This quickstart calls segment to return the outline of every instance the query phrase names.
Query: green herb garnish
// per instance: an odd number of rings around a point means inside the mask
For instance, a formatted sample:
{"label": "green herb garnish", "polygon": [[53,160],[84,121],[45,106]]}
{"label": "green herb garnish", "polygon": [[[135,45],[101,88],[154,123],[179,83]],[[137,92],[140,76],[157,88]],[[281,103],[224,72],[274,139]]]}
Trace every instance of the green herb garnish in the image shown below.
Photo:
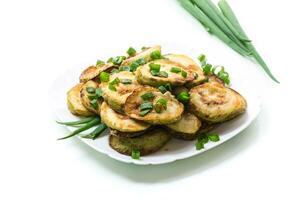
{"label": "green herb garnish", "polygon": [[145,64],[146,62],[147,61],[143,58],[140,58],[140,59],[133,61],[130,66],[130,71],[132,72],[136,71],[137,68],[141,65]]}
{"label": "green herb garnish", "polygon": [[95,119],[95,116],[91,117],[88,117],[80,119],[80,120],[68,122],[63,122],[55,121],[58,123],[64,125],[71,126],[75,126],[87,123]]}
{"label": "green herb garnish", "polygon": [[217,134],[208,134],[207,136],[210,141],[215,142],[219,141],[220,139],[219,135]]}
{"label": "green herb garnish", "polygon": [[161,113],[163,111],[161,110],[166,110],[167,108],[167,100],[162,98],[161,98],[155,103],[154,108],[154,109],[157,113]]}
{"label": "green herb garnish", "polygon": [[103,93],[101,89],[99,88],[98,87],[95,91],[95,93],[98,98],[102,97],[102,93]]}
{"label": "green herb garnish", "polygon": [[181,102],[183,103],[187,103],[189,101],[190,97],[189,93],[185,91],[183,91],[177,95],[177,99]]}
{"label": "green herb garnish", "polygon": [[132,150],[131,155],[132,158],[135,159],[140,159],[140,151],[136,150]]}
{"label": "green herb garnish", "polygon": [[161,65],[159,64],[150,63],[148,66],[149,66],[150,70],[151,71],[155,71],[159,72],[160,70]]}
{"label": "green herb garnish", "polygon": [[151,113],[152,108],[151,110],[149,109],[147,110],[140,111],[139,115],[143,117],[149,113],[150,111]]}
{"label": "green herb garnish", "polygon": [[97,110],[99,106],[98,104],[98,100],[96,99],[92,99],[90,102],[91,106],[95,109]]}
{"label": "green herb garnish", "polygon": [[162,85],[157,88],[161,91],[160,92],[164,94],[164,93],[168,91],[165,86]]}
{"label": "green herb garnish", "polygon": [[182,77],[186,78],[187,76],[187,72],[182,70],[181,73]]}
{"label": "green herb garnish", "polygon": [[150,102],[143,102],[140,106],[140,108],[139,106],[140,111],[147,110],[152,110],[153,108],[153,104]]}
{"label": "green herb garnish", "polygon": [[108,87],[111,91],[117,91],[116,87],[112,84],[110,83],[109,82]]}
{"label": "green herb garnish", "polygon": [[150,56],[152,60],[161,59],[162,58],[161,51],[159,50],[155,50],[157,51],[153,51],[150,55]]}
{"label": "green herb garnish", "polygon": [[197,141],[195,145],[196,146],[196,150],[200,150],[204,148],[204,143],[201,141]]}
{"label": "green herb garnish", "polygon": [[127,51],[127,54],[130,56],[134,56],[136,54],[136,50],[134,48],[130,47],[129,48]]}
{"label": "green herb garnish", "polygon": [[124,56],[118,56],[112,59],[112,63],[115,65],[121,65],[121,63],[127,58]]}
{"label": "green herb garnish", "polygon": [[101,60],[97,60],[96,65],[104,65],[105,63],[105,62]]}
{"label": "green herb garnish", "polygon": [[100,75],[100,81],[103,82],[108,82],[109,80],[110,74],[106,72],[101,72]]}
{"label": "green herb garnish", "polygon": [[210,75],[213,68],[211,64],[207,64],[202,67],[202,68],[205,75]]}
{"label": "green herb garnish", "polygon": [[141,94],[141,98],[145,101],[148,101],[153,99],[154,98],[154,94],[151,92],[147,92],[142,95]]}
{"label": "green herb garnish", "polygon": [[181,72],[181,69],[176,67],[172,67],[170,71],[174,73],[178,73]]}
{"label": "green herb garnish", "polygon": [[91,87],[86,87],[86,91],[91,94],[91,93],[95,93],[95,88]]}
{"label": "green herb garnish", "polygon": [[202,55],[198,56],[198,59],[202,66],[206,65],[206,56],[204,54],[200,54]]}

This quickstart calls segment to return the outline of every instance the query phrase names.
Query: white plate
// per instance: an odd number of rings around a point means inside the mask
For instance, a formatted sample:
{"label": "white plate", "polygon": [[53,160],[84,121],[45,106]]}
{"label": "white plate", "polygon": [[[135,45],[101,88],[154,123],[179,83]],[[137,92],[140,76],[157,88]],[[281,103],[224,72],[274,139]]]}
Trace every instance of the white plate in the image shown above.
{"label": "white plate", "polygon": [[[238,91],[240,93],[246,98],[248,105],[246,113],[230,121],[225,123],[218,127],[213,132],[220,133],[220,141],[215,143],[210,142],[205,145],[205,148],[199,151],[195,147],[195,141],[185,141],[173,139],[163,148],[159,151],[150,155],[141,157],[139,160],[135,160],[128,156],[123,155],[115,151],[109,146],[107,133],[103,134],[95,140],[81,139],[83,138],[78,137],[79,139],[97,151],[117,160],[127,163],[132,163],[141,165],[154,164],[160,164],[167,163],[197,155],[215,147],[232,138],[246,128],[257,116],[260,110],[260,96],[257,91],[257,88],[253,88],[253,84],[250,84],[249,81],[244,80],[248,77],[256,77],[249,74],[252,70],[248,70],[246,76],[233,66],[226,66],[226,70],[230,73],[232,82],[231,87]],[[80,73],[85,67],[77,68],[69,70],[60,76],[55,82],[50,90],[50,103],[55,114],[59,121],[72,121],[78,119],[78,118],[74,116],[68,111],[66,103],[66,92],[78,82]],[[181,53],[186,54],[196,59],[198,51],[182,46],[171,44],[163,44],[162,49],[163,53]],[[114,55],[118,55],[117,52],[103,56],[104,59]],[[248,69],[244,65],[243,70]],[[67,127],[71,131],[75,129]],[[237,71],[237,75],[233,73]],[[127,47],[119,49],[126,49]]]}

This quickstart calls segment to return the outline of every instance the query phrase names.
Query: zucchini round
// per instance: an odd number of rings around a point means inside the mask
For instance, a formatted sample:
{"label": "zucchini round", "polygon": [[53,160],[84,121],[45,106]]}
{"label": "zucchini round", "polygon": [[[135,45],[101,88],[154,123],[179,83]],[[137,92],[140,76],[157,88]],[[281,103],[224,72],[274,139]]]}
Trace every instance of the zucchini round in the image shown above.
{"label": "zucchini round", "polygon": [[184,113],[179,121],[176,122],[165,126],[172,131],[169,132],[176,137],[181,139],[190,140],[197,138],[199,128],[201,127],[201,122],[194,114],[188,113]]}
{"label": "zucchini round", "polygon": [[80,93],[81,95],[81,100],[83,105],[90,111],[96,114],[100,113],[99,112],[99,109],[101,105],[102,101],[103,100],[98,99],[97,102],[97,107],[93,107],[91,104],[91,99],[89,98],[91,95],[92,94],[88,93],[87,88],[92,88],[97,89],[99,84],[94,81],[91,80],[85,83],[84,83]]}
{"label": "zucchini round", "polygon": [[67,92],[67,102],[68,108],[72,114],[80,116],[91,116],[94,114],[88,110],[87,109],[83,104],[81,100],[81,97],[80,92],[84,84],[80,83],[76,85]]}
{"label": "zucchini round", "polygon": [[121,82],[116,85],[115,84],[116,91],[111,90],[108,82],[103,82],[99,85],[102,90],[102,95],[104,99],[109,105],[112,109],[118,112],[123,113],[124,113],[124,105],[127,98],[133,91],[140,87],[141,86],[137,83],[135,75],[133,73],[126,71],[121,71],[110,76],[110,81],[112,81],[116,79],[117,78],[122,81],[122,80],[126,79],[131,81],[131,84],[124,84]]}
{"label": "zucchini round", "polygon": [[215,82],[209,82],[204,84],[197,86],[191,89],[189,93],[190,95],[190,103],[191,109],[195,115],[204,120],[211,123],[217,123],[229,120],[244,112],[245,112],[247,105],[246,100],[238,93],[232,89],[226,87],[219,83]]}
{"label": "zucchini round", "polygon": [[86,82],[95,78],[98,77],[101,72],[110,70],[111,69],[116,67],[109,63],[107,64],[94,66],[90,66],[83,71],[80,76],[80,82]]}
{"label": "zucchini round", "polygon": [[[149,86],[145,86],[137,89],[127,98],[125,105],[125,113],[130,117],[134,119],[140,120],[152,124],[169,124],[178,121],[181,117],[182,114],[184,110],[184,108],[183,104],[178,101],[170,92],[167,92],[163,94],[157,89]],[[152,100],[150,102],[154,105],[161,98],[166,100],[167,102],[167,108],[160,113],[157,113],[154,109],[144,116],[140,116],[140,105],[144,102],[141,96],[149,92],[151,92],[154,96]]]}
{"label": "zucchini round", "polygon": [[[185,83],[194,79],[192,74],[190,70],[186,68],[182,65],[178,63],[171,61],[167,59],[159,59],[161,60],[156,60],[139,67],[136,72],[138,82],[145,85],[157,86],[166,84],[170,83],[173,86],[179,86],[185,84]],[[160,72],[163,71],[167,73],[169,77],[164,77],[156,76],[152,75],[149,66],[151,64],[156,64],[160,65]],[[178,73],[171,72],[171,69],[174,68],[174,67],[184,71],[188,74],[185,78],[180,72]]]}
{"label": "zucchini round", "polygon": [[185,85],[190,88],[191,87],[198,85],[204,82],[206,78],[200,66],[191,58],[185,55],[181,54],[169,54],[164,56],[165,58],[170,60],[171,61],[181,64],[185,69],[191,71],[193,75],[193,79],[188,81],[187,82]]}
{"label": "zucchini round", "polygon": [[141,156],[150,154],[155,152],[162,148],[171,138],[169,134],[168,134],[166,130],[158,128],[156,128],[140,136],[132,138],[118,137],[114,135],[110,135],[109,138],[109,144],[113,149],[122,154],[128,155],[132,155],[131,154],[133,150],[137,150],[139,151]]}
{"label": "zucchini round", "polygon": [[114,110],[110,108],[106,102],[103,102],[101,106],[100,115],[103,122],[109,127],[118,131],[127,133],[128,134],[136,132],[144,131],[150,127],[150,124],[132,119],[130,118],[126,115],[115,112]]}

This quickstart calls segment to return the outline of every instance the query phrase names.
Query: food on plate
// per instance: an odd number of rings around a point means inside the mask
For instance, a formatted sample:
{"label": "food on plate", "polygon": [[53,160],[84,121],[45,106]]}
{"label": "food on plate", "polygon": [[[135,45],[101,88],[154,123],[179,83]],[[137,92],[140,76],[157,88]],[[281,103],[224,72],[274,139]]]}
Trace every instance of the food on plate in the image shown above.
{"label": "food on plate", "polygon": [[111,108],[109,106],[105,101],[101,106],[100,116],[102,121],[103,122],[109,127],[112,129],[119,131],[119,136],[123,132],[127,133],[128,136],[131,132],[133,134],[136,132],[140,132],[145,130],[149,128],[151,125],[147,123],[133,119],[124,114],[118,113]]}
{"label": "food on plate", "polygon": [[201,122],[194,114],[187,112],[183,114],[180,120],[174,123],[165,125],[170,131],[171,134],[176,137],[181,139],[190,140],[197,138],[198,134],[198,130],[199,130],[201,126]]}
{"label": "food on plate", "polygon": [[[67,102],[69,110],[75,115],[86,117],[74,122],[59,122],[60,124],[79,127],[68,135],[59,139],[65,139],[80,134],[81,138],[88,139],[97,139],[105,130],[109,129],[109,144],[111,148],[122,154],[129,155],[134,159],[138,159],[142,156],[150,154],[159,150],[172,138],[184,140],[196,140],[196,149],[201,150],[208,141],[216,142],[220,140],[219,135],[210,132],[217,126],[245,112],[247,107],[246,99],[237,92],[229,87],[230,81],[229,74],[223,66],[213,66],[206,62],[206,57],[202,55],[198,57],[199,64],[190,57],[183,54],[162,54],[160,45],[144,48],[139,52],[131,47],[127,50],[128,54],[109,58],[106,63],[98,60],[96,66],[89,67],[80,74],[80,82],[67,92]],[[80,133],[92,128],[86,135]]]}
{"label": "food on plate", "polygon": [[94,114],[86,108],[83,104],[81,100],[81,97],[80,92],[84,84],[80,83],[76,85],[67,92],[67,102],[68,108],[72,114],[80,116],[90,116]]}
{"label": "food on plate", "polygon": [[137,89],[130,95],[128,97],[125,104],[125,112],[129,117],[149,123],[154,124],[169,124],[177,121],[181,118],[184,108],[183,104],[178,101],[169,91],[163,94],[157,89],[149,86],[145,86]]}
{"label": "food on plate", "polygon": [[100,88],[98,88],[98,83],[95,82],[91,80],[83,84],[83,87],[82,87],[80,92],[81,98],[82,103],[86,109],[87,108],[90,111],[96,114],[98,114],[99,107],[101,106],[102,100],[101,96],[102,92]]}
{"label": "food on plate", "polygon": [[167,59],[158,59],[160,60],[155,60],[145,64],[139,67],[136,72],[138,82],[145,85],[157,86],[167,84],[169,83],[173,86],[177,86],[182,85],[190,81],[194,80],[194,78],[193,74],[191,70],[187,69],[182,65],[178,63],[171,61]]}
{"label": "food on plate", "polygon": [[113,149],[122,154],[129,155],[131,155],[134,150],[140,152],[140,155],[147,155],[155,152],[162,148],[171,138],[169,134],[168,134],[166,130],[160,128],[156,128],[140,136],[132,138],[119,137],[112,135],[110,135],[109,140],[109,144]]}
{"label": "food on plate", "polygon": [[87,68],[81,73],[80,78],[80,82],[86,82],[93,79],[98,78],[101,72],[106,71],[112,70],[112,69],[116,67],[110,63],[106,63],[108,64],[99,64],[95,66],[91,66]]}
{"label": "food on plate", "polygon": [[245,112],[247,104],[244,98],[238,93],[232,89],[225,86],[219,83],[215,82],[210,82],[197,86],[191,89],[189,93],[190,95],[190,105],[194,114],[200,118],[210,123],[219,123],[231,119],[244,112]]}
{"label": "food on plate", "polygon": [[134,74],[128,71],[122,71],[109,75],[108,81],[103,81],[101,82],[100,87],[102,91],[102,95],[104,99],[109,105],[111,108],[118,112],[124,113],[124,108],[125,102],[128,96],[135,90],[141,86],[137,83],[136,78]]}

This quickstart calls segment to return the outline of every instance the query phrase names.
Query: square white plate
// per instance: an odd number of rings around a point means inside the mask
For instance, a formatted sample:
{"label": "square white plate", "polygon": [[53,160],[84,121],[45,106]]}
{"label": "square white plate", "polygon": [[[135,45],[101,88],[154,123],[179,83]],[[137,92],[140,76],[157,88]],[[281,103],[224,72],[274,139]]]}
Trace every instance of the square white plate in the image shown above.
{"label": "square white plate", "polygon": [[[205,148],[199,151],[195,147],[195,141],[187,141],[172,139],[166,146],[156,153],[146,156],[141,157],[139,160],[135,160],[128,156],[123,155],[113,150],[108,143],[108,134],[104,133],[98,138],[94,140],[84,139],[78,137],[81,141],[88,145],[97,151],[117,160],[128,163],[132,163],[141,165],[154,164],[162,164],[167,163],[197,155],[215,147],[232,138],[246,128],[257,116],[260,110],[261,99],[259,94],[252,84],[247,81],[247,77],[255,77],[249,69],[246,75],[233,67],[226,66],[226,70],[230,73],[232,83],[231,87],[244,96],[247,101],[248,105],[246,113],[234,119],[219,126],[212,131],[220,134],[220,142],[210,142],[205,145]],[[70,113],[66,104],[66,92],[78,82],[81,71],[85,69],[86,66],[82,66],[84,67],[71,69],[62,74],[55,82],[49,92],[50,103],[56,116],[59,121],[73,121],[79,119]],[[188,55],[196,60],[198,51],[194,49],[182,46],[171,44],[162,44],[162,53],[179,53]],[[111,56],[118,55],[117,52],[112,54],[102,55],[105,59]],[[71,131],[75,130],[73,128],[67,127]],[[247,66],[243,66],[243,70],[247,69]],[[127,47],[124,48],[120,47],[120,49],[126,49]],[[234,72],[240,73],[235,75]]]}

